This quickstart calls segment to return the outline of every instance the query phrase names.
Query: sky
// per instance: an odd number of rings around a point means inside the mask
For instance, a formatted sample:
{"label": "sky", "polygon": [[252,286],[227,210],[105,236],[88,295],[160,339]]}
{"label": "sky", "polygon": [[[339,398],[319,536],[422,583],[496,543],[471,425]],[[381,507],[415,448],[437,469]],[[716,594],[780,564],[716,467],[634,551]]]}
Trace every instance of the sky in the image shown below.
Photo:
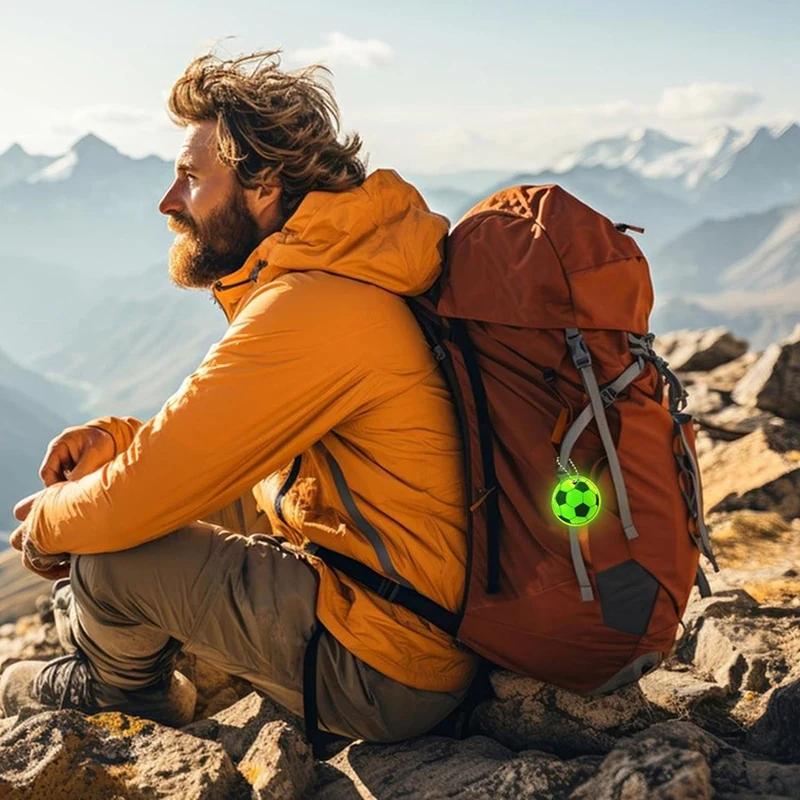
{"label": "sky", "polygon": [[673,0],[669,3],[646,0],[477,1],[473,0],[305,0],[298,2],[259,0],[37,0],[0,0],[0,153],[16,142],[32,153],[60,154],[87,132],[95,133],[134,158],[154,153],[172,160],[184,135],[169,122],[164,106],[170,87],[193,58],[214,49],[221,57],[281,48],[287,70],[322,61],[330,67],[345,131],[359,131],[370,166],[427,172],[488,168],[524,170],[545,167],[560,154],[588,141],[648,126],[694,141],[722,124],[747,129],[760,124],[779,126],[800,118],[800,2],[796,0]]}

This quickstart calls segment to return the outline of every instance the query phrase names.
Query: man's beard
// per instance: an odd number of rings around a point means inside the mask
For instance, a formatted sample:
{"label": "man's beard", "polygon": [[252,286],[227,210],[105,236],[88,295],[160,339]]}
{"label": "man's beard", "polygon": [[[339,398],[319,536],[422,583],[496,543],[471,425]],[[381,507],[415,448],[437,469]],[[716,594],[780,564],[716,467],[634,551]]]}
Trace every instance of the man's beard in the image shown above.
{"label": "man's beard", "polygon": [[230,198],[211,213],[206,221],[199,227],[188,216],[177,213],[170,215],[169,228],[179,232],[169,251],[169,275],[175,285],[185,288],[209,288],[217,281],[241,268],[248,257],[261,241],[258,226],[246,206],[241,189],[235,188]]}

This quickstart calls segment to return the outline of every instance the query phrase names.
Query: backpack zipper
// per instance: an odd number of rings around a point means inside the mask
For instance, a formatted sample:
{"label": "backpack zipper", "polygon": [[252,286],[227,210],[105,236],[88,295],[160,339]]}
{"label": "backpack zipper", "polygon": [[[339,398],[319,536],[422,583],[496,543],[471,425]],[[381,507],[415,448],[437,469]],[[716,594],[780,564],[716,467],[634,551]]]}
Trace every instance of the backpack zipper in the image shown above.
{"label": "backpack zipper", "polygon": [[289,474],[280,488],[275,498],[274,505],[274,509],[277,516],[284,524],[288,524],[283,512],[282,505],[284,498],[296,481],[299,474],[302,461],[302,454],[294,458]]}

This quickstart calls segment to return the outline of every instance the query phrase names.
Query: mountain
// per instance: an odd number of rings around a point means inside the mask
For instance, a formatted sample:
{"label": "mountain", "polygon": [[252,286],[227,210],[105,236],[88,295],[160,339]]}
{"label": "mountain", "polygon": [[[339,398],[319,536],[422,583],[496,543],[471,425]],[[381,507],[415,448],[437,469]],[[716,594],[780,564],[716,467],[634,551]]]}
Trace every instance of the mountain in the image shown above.
{"label": "mountain", "polygon": [[[576,166],[564,173],[546,171],[529,174],[517,174],[489,188],[485,194],[489,194],[511,185],[520,184],[536,185],[557,183],[588,205],[617,222],[624,222],[646,228],[646,234],[639,242],[645,252],[649,253],[691,225],[696,218],[695,212],[685,203],[653,187],[650,182],[625,167],[589,166]],[[482,197],[474,197],[459,210],[459,217]]]}
{"label": "mountain", "polygon": [[37,473],[49,441],[67,426],[67,422],[51,410],[17,389],[0,384],[0,468],[0,530],[12,530],[16,525],[11,510],[17,501],[42,487]]}
{"label": "mountain", "polygon": [[789,334],[800,319],[800,203],[762,213],[721,220],[708,220],[694,227],[657,251],[650,259],[656,295],[662,301],[654,316],[653,328],[658,332],[687,327],[697,327],[704,315],[708,325],[725,325],[750,341],[753,347],[760,348]]}
{"label": "mountain", "polygon": [[634,171],[641,171],[648,165],[667,155],[690,147],[689,143],[674,139],[661,132],[650,129],[637,129],[626,135],[593,141],[576,151],[563,155],[552,166],[552,171],[562,173],[578,167],[604,166],[610,168],[624,166]]}
{"label": "mountain", "polygon": [[800,126],[793,124],[775,131],[763,126],[751,132],[743,132],[727,126],[715,129],[697,143],[680,142],[656,131],[636,131],[625,136],[592,142],[577,150],[566,154],[556,161],[554,171],[567,175],[576,168],[591,166],[624,169],[635,173],[650,182],[653,187],[697,207],[696,215],[700,217],[731,215],[762,211],[776,206],[800,201]]}
{"label": "mountain", "polygon": [[112,413],[131,414],[145,418],[151,416],[199,364],[212,344],[220,339],[226,327],[224,315],[214,304],[209,293],[181,290],[170,284],[165,263],[132,276],[108,280],[98,292],[102,299],[76,319],[68,334],[50,352],[34,360],[35,368],[69,382],[79,382],[87,387],[90,395],[81,408],[85,416],[98,416]]}
{"label": "mountain", "polygon": [[711,182],[702,187],[694,202],[710,214],[722,213],[737,214],[764,210],[776,206],[800,201],[800,126],[793,124],[776,135],[766,128],[760,128],[746,146],[738,150],[732,157],[728,169]]}
{"label": "mountain", "polygon": [[59,417],[74,423],[79,419],[78,409],[81,401],[81,393],[75,389],[52,380],[20,365],[0,350],[0,385],[17,391],[29,398],[38,405]]}
{"label": "mountain", "polygon": [[163,258],[173,238],[157,208],[160,198],[172,182],[173,171],[170,163],[155,156],[138,159],[129,158],[96,136],[88,134],[73,145],[68,152],[0,189],[0,215],[3,219],[3,240],[0,247],[8,257],[38,258],[71,267],[80,274],[93,277],[134,271]]}
{"label": "mountain", "polygon": [[37,258],[10,255],[0,252],[0,273],[4,288],[0,295],[0,342],[3,349],[20,363],[26,363],[54,347],[75,322],[95,301],[100,282],[69,267]]}
{"label": "mountain", "polygon": [[7,186],[24,181],[30,176],[39,172],[55,160],[54,156],[30,155],[18,144],[12,144],[4,153],[0,154],[0,190]]}
{"label": "mountain", "polygon": [[692,228],[657,251],[650,259],[657,290],[661,292],[703,294],[737,290],[750,292],[783,287],[800,277],[800,204],[772,209],[761,214],[750,214],[723,220],[707,220]]}

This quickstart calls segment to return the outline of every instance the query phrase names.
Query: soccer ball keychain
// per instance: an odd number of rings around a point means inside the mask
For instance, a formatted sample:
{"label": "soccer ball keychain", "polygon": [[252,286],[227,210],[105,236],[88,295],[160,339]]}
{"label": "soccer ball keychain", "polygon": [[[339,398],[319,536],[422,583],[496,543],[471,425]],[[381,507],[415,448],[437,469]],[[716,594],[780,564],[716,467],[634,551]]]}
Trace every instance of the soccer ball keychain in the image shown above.
{"label": "soccer ball keychain", "polygon": [[600,511],[601,503],[600,493],[596,484],[588,478],[580,476],[577,469],[570,458],[569,463],[574,471],[574,476],[568,472],[557,457],[558,473],[566,475],[554,489],[551,499],[551,507],[556,518],[560,522],[571,527],[577,527],[585,525],[594,520]]}

